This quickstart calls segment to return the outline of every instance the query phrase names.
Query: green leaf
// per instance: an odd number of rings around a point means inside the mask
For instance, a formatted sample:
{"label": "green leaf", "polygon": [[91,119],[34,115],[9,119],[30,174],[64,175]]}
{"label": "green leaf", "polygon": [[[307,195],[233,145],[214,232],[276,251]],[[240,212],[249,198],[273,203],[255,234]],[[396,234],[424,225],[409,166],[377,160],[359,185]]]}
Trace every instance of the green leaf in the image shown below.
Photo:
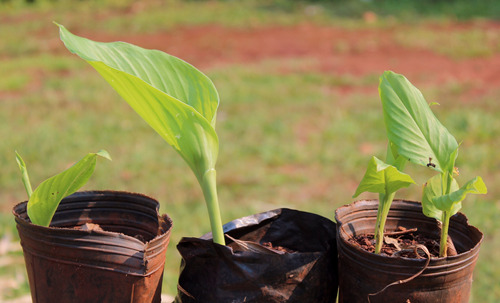
{"label": "green leaf", "polygon": [[107,81],[149,125],[181,155],[191,168],[201,184],[205,172],[215,167],[218,153],[218,140],[215,130],[216,113],[219,102],[219,97],[214,85],[210,79],[191,65],[177,58],[156,50],[147,50],[124,42],[102,43],[93,41],[73,35],[60,24],[61,39],[69,50],[84,59],[98,71]]}
{"label": "green leaf", "polygon": [[446,195],[438,196],[432,198],[432,201],[436,208],[443,211],[447,211],[452,208],[458,203],[464,200],[467,194],[487,194],[487,189],[481,177],[475,177],[459,189],[452,192]]}
{"label": "green leaf", "polygon": [[399,154],[414,163],[421,165],[430,167],[440,172],[447,171],[452,171],[457,154],[458,144],[456,140],[435,116],[419,90],[415,87],[403,76],[387,70],[380,78],[379,91],[382,102],[386,127],[389,140],[397,146]]}
{"label": "green leaf", "polygon": [[80,189],[89,179],[93,173],[95,168],[97,155],[111,160],[107,151],[101,151],[97,153],[90,153],[66,170],[42,182],[35,190],[28,201],[27,210],[29,217],[34,224],[45,226],[49,226],[53,216],[59,204],[63,198],[68,196]]}
{"label": "green leaf", "polygon": [[154,130],[181,155],[193,171],[204,192],[215,242],[224,245],[224,236],[220,217],[215,182],[215,165],[218,154],[219,142],[215,131],[216,113],[219,103],[219,96],[211,80],[195,68],[182,60],[159,51],[144,49],[124,42],[102,43],[93,41],[73,35],[59,24],[61,39],[69,50],[84,59],[98,71],[105,79]]}
{"label": "green leaf", "polygon": [[402,171],[408,161],[408,159],[398,154],[397,148],[393,143],[389,141],[386,156],[386,160],[387,164],[395,166],[399,171]]}
{"label": "green leaf", "polygon": [[16,162],[17,162],[22,175],[22,181],[23,183],[28,196],[28,200],[31,196],[33,191],[32,188],[28,173],[27,168],[24,161],[20,155],[19,155],[16,150]]}
{"label": "green leaf", "polygon": [[368,192],[379,193],[387,195],[393,193],[402,188],[407,187],[412,184],[415,183],[412,178],[408,175],[399,171],[396,167],[385,163],[376,157],[372,157],[367,168],[366,172],[355,193],[353,198],[364,192]]}
{"label": "green leaf", "polygon": [[[443,210],[439,209],[434,203],[433,198],[443,195],[443,185],[442,175],[438,174],[430,178],[424,186],[423,190],[422,203],[423,213],[428,217],[434,218],[441,221],[443,217]],[[461,202],[457,202],[451,209],[451,213],[450,216],[454,215],[460,210],[462,206]],[[455,191],[459,189],[459,185],[455,179],[452,179],[452,182],[450,188],[451,191]],[[449,209],[446,210],[449,211]]]}
{"label": "green leaf", "polygon": [[178,58],[157,50],[149,50],[124,42],[101,43],[77,36],[71,33],[63,26],[56,23],[60,29],[60,37],[69,51],[76,54],[88,62],[101,62],[113,69],[119,70],[142,80],[151,86],[178,100],[183,102],[193,108],[215,127],[216,114],[219,103],[218,93],[212,81],[200,71],[188,63]]}

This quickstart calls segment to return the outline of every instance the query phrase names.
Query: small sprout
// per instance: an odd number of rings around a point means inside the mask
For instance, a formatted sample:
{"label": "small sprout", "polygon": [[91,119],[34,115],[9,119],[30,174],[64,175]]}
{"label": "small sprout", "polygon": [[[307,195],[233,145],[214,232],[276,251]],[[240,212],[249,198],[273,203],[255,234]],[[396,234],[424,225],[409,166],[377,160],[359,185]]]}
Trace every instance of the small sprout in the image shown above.
{"label": "small sprout", "polygon": [[30,192],[31,188],[29,180],[27,172],[26,166],[20,155],[16,153],[16,158],[22,173],[23,182],[27,191],[29,199],[27,206],[27,213],[32,223],[43,226],[49,226],[57,208],[62,199],[72,194],[85,185],[93,173],[95,168],[97,156],[100,156],[109,160],[111,159],[107,151],[102,150],[97,153],[90,153],[66,170],[44,181],[32,192]]}
{"label": "small sprout", "polygon": [[[353,198],[364,192],[368,192],[379,193],[379,203],[375,231],[375,253],[380,254],[383,243],[384,235],[385,222],[396,191],[402,188],[407,187],[415,183],[410,176],[402,172],[395,166],[386,163],[380,160],[376,157],[372,157],[372,158],[368,165],[366,172],[355,193]],[[400,161],[396,160],[401,158],[398,155],[393,161],[392,157],[388,157],[389,161],[394,163],[395,165],[404,166]]]}

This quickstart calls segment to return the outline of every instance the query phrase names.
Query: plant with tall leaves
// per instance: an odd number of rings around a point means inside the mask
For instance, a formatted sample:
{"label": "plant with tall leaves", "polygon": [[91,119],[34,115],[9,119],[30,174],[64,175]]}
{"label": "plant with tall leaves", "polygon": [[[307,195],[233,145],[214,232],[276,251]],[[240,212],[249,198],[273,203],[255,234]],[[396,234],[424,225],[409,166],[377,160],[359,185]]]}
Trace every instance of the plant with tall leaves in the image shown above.
{"label": "plant with tall leaves", "polygon": [[16,160],[21,171],[22,177],[22,181],[28,195],[27,213],[32,223],[43,226],[49,226],[58,206],[62,199],[72,194],[86,184],[95,170],[96,162],[98,156],[111,160],[109,153],[104,150],[94,153],[89,153],[79,161],[66,170],[44,181],[33,191],[25,163],[21,157],[16,151]]}
{"label": "plant with tall leaves", "polygon": [[399,155],[413,163],[430,168],[440,173],[429,179],[424,188],[422,201],[424,215],[439,220],[442,224],[440,246],[440,256],[445,258],[447,250],[448,231],[450,217],[458,212],[461,208],[461,203],[468,193],[483,194],[487,192],[486,186],[480,177],[475,177],[460,188],[454,177],[456,160],[459,146],[455,138],[451,134],[440,122],[433,113],[420,91],[415,87],[403,76],[387,70],[381,77],[379,90],[382,101],[386,128],[389,140]]}
{"label": "plant with tall leaves", "polygon": [[134,45],[122,42],[103,43],[90,40],[72,34],[64,26],[59,25],[61,39],[69,50],[88,62],[91,66],[95,68],[122,98],[169,144],[176,150],[192,169],[203,191],[209,215],[214,242],[225,245],[219,208],[216,185],[216,173],[215,166],[218,154],[219,142],[215,131],[216,113],[219,103],[218,92],[210,79],[191,65],[180,59],[157,50],[147,50]]}

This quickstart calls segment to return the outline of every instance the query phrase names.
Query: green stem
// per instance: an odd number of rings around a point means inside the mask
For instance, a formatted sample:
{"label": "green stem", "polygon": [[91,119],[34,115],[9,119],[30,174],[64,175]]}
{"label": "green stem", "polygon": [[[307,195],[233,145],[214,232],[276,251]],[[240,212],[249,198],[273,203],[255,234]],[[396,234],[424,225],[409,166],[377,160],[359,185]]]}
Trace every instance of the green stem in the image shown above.
{"label": "green stem", "polygon": [[214,242],[221,245],[225,245],[225,240],[220,213],[217,193],[216,182],[216,173],[215,169],[211,169],[206,171],[200,183],[202,188],[206,203],[210,221],[213,238]]}
{"label": "green stem", "polygon": [[[441,227],[440,248],[440,257],[446,257],[447,255],[447,247],[448,233],[450,216],[450,212],[448,211],[443,211],[443,216],[441,221],[442,225]],[[451,190],[452,175],[449,173],[445,172],[443,176],[444,180],[442,180],[443,184],[442,183],[443,193],[441,194],[445,195],[449,194]]]}
{"label": "green stem", "polygon": [[380,254],[383,245],[383,241],[385,225],[388,214],[393,200],[396,193],[391,193],[387,195],[383,194],[379,194],[379,204],[376,222],[376,226],[374,238],[375,238],[375,253]]}
{"label": "green stem", "polygon": [[447,255],[447,247],[448,231],[449,227],[450,215],[449,217],[450,212],[445,211],[443,212],[442,225],[441,233],[440,246],[440,257],[446,257]]}

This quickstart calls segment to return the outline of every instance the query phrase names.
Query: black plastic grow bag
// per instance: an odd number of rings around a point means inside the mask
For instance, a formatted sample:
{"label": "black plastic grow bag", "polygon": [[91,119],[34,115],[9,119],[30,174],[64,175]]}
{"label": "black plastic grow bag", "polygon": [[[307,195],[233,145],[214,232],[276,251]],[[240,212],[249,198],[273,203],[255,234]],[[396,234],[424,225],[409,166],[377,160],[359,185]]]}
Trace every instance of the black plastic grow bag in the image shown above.
{"label": "black plastic grow bag", "polygon": [[273,247],[285,247],[289,252],[273,252],[264,248],[259,251],[242,250],[237,243],[227,237],[225,246],[213,243],[211,233],[199,238],[182,238],[177,247],[182,259],[176,303],[202,302],[206,303],[213,302],[221,303],[226,302],[335,302],[338,284],[337,269],[336,226],[331,220],[314,214],[283,208],[237,219],[224,225],[224,233],[234,239],[262,244],[271,243]]}

